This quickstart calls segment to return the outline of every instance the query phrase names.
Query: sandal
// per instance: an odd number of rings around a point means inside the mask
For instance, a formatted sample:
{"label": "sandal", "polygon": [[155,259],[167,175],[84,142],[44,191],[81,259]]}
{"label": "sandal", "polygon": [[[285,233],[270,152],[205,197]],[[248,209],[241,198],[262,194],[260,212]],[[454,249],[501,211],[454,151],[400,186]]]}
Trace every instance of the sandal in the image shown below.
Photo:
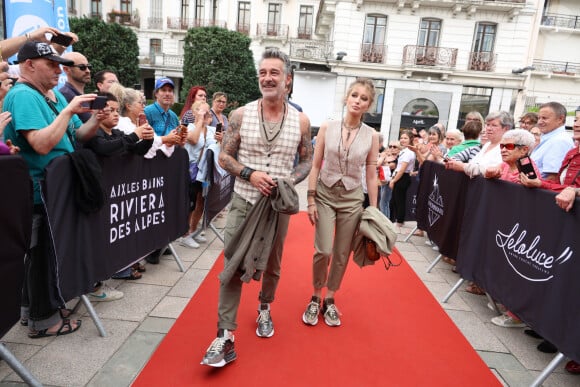
{"label": "sandal", "polygon": [[129,280],[137,280],[142,278],[142,274],[139,271],[135,270],[131,270],[131,274],[127,277],[122,278],[122,279]]}
{"label": "sandal", "polygon": [[76,326],[74,329],[72,326],[69,319],[61,319],[61,325],[58,330],[54,333],[49,333],[47,329],[49,328],[37,331],[32,331],[28,333],[28,337],[32,339],[48,337],[57,336],[61,336],[66,335],[72,333],[76,331],[80,328],[81,324],[81,320],[76,320]]}
{"label": "sandal", "polygon": [[[65,308],[59,308],[59,313],[62,319],[65,319],[69,317],[74,313],[73,310]],[[28,318],[21,318],[20,323],[20,325],[24,326],[28,326]]]}
{"label": "sandal", "polygon": [[468,285],[465,290],[470,293],[472,294],[479,295],[485,295],[485,291],[476,284],[475,283],[471,283],[473,284]]}
{"label": "sandal", "polygon": [[146,266],[138,262],[131,267],[135,270],[140,273],[142,273],[146,271]]}

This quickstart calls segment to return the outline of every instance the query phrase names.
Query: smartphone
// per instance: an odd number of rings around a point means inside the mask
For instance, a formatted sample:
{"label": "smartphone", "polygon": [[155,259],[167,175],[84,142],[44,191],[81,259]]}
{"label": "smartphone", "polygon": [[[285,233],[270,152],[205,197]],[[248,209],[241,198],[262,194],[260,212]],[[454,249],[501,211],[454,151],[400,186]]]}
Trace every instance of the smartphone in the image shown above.
{"label": "smartphone", "polygon": [[67,47],[72,43],[73,39],[71,36],[62,34],[57,34],[59,35],[53,35],[51,39],[51,43],[59,44],[60,45],[64,47]]}
{"label": "smartphone", "polygon": [[138,117],[138,126],[141,126],[147,124],[147,118],[145,113],[140,113]]}
{"label": "smartphone", "polygon": [[141,90],[141,84],[134,84],[133,87],[135,90]]}
{"label": "smartphone", "polygon": [[517,162],[516,163],[517,167],[520,172],[525,174],[528,178],[533,179],[537,179],[537,176],[534,170],[533,165],[529,156],[525,156],[515,161]]}
{"label": "smartphone", "polygon": [[13,85],[15,85],[19,78],[8,77],[10,78],[7,78],[11,80]]}
{"label": "smartphone", "polygon": [[220,121],[218,124],[217,122],[216,129],[216,133],[218,133],[222,132],[223,125]]}
{"label": "smartphone", "polygon": [[103,96],[98,96],[91,102],[90,107],[90,109],[95,110],[99,110],[104,109],[107,103],[107,97]]}

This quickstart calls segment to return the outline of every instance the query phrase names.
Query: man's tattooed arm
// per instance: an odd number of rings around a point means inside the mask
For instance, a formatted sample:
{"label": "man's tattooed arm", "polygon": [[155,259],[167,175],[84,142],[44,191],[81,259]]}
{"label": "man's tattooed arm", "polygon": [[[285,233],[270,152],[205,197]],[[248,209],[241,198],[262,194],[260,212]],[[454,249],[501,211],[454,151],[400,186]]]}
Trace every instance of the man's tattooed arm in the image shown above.
{"label": "man's tattooed arm", "polygon": [[237,155],[239,148],[241,139],[240,132],[244,109],[243,107],[237,109],[233,112],[227,129],[223,134],[222,145],[218,160],[221,167],[234,176],[239,176],[244,166],[237,161]]}
{"label": "man's tattooed arm", "polygon": [[306,178],[310,172],[312,165],[312,156],[313,152],[311,138],[310,122],[306,114],[300,113],[300,119],[301,139],[297,150],[299,157],[299,161],[291,174],[295,184],[297,184]]}

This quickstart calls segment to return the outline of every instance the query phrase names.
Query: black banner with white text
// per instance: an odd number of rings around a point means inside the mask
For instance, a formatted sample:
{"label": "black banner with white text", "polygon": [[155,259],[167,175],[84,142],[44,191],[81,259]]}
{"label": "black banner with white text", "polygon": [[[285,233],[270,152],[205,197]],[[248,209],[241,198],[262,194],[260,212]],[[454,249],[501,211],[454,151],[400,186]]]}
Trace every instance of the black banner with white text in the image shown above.
{"label": "black banner with white text", "polygon": [[[457,269],[462,278],[474,281],[481,286],[496,300],[500,302],[570,358],[580,362],[580,309],[577,296],[580,292],[580,237],[580,200],[577,199],[572,212],[565,212],[555,204],[554,192],[529,188],[499,180],[488,180],[481,177],[470,179],[460,173],[449,171],[432,163],[426,163],[422,170],[418,198],[418,227],[428,231],[430,236],[435,242],[452,240],[457,246]],[[440,245],[440,252],[447,254]]]}
{"label": "black banner with white text", "polygon": [[95,282],[106,279],[121,269],[130,265],[153,250],[165,246],[187,231],[188,203],[188,156],[184,149],[178,148],[169,159],[159,152],[156,158],[148,159],[130,154],[98,158],[103,170],[103,186],[106,198],[104,207],[96,213],[87,214],[79,211],[75,203],[73,188],[75,183],[70,159],[66,155],[53,160],[47,168],[43,190],[59,267],[59,285],[63,298],[67,300],[90,291]]}

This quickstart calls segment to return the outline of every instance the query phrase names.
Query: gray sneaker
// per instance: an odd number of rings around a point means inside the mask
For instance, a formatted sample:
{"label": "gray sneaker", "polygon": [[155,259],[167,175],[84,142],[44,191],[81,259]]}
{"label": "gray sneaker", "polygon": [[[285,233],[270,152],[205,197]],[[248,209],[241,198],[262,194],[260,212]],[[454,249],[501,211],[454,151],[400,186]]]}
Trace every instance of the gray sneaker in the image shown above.
{"label": "gray sneaker", "polygon": [[304,313],[303,314],[302,319],[305,324],[315,326],[318,322],[318,315],[320,311],[320,298],[313,295],[311,301],[308,305]]}
{"label": "gray sneaker", "polygon": [[120,291],[113,288],[106,284],[102,284],[100,287],[93,292],[87,294],[90,301],[95,302],[100,302],[113,301],[118,300],[124,297],[124,293]]}
{"label": "gray sneaker", "polygon": [[208,348],[200,364],[215,367],[222,367],[233,361],[237,358],[234,345],[234,335],[229,331],[220,329],[218,332],[218,337],[215,338]]}
{"label": "gray sneaker", "polygon": [[341,325],[340,317],[340,313],[334,303],[334,298],[328,298],[324,300],[323,313],[324,318],[327,325],[332,327]]}
{"label": "gray sneaker", "polygon": [[258,317],[256,321],[258,325],[256,331],[257,336],[267,338],[273,336],[274,332],[273,322],[270,315],[270,309],[269,304],[261,304],[258,310]]}

